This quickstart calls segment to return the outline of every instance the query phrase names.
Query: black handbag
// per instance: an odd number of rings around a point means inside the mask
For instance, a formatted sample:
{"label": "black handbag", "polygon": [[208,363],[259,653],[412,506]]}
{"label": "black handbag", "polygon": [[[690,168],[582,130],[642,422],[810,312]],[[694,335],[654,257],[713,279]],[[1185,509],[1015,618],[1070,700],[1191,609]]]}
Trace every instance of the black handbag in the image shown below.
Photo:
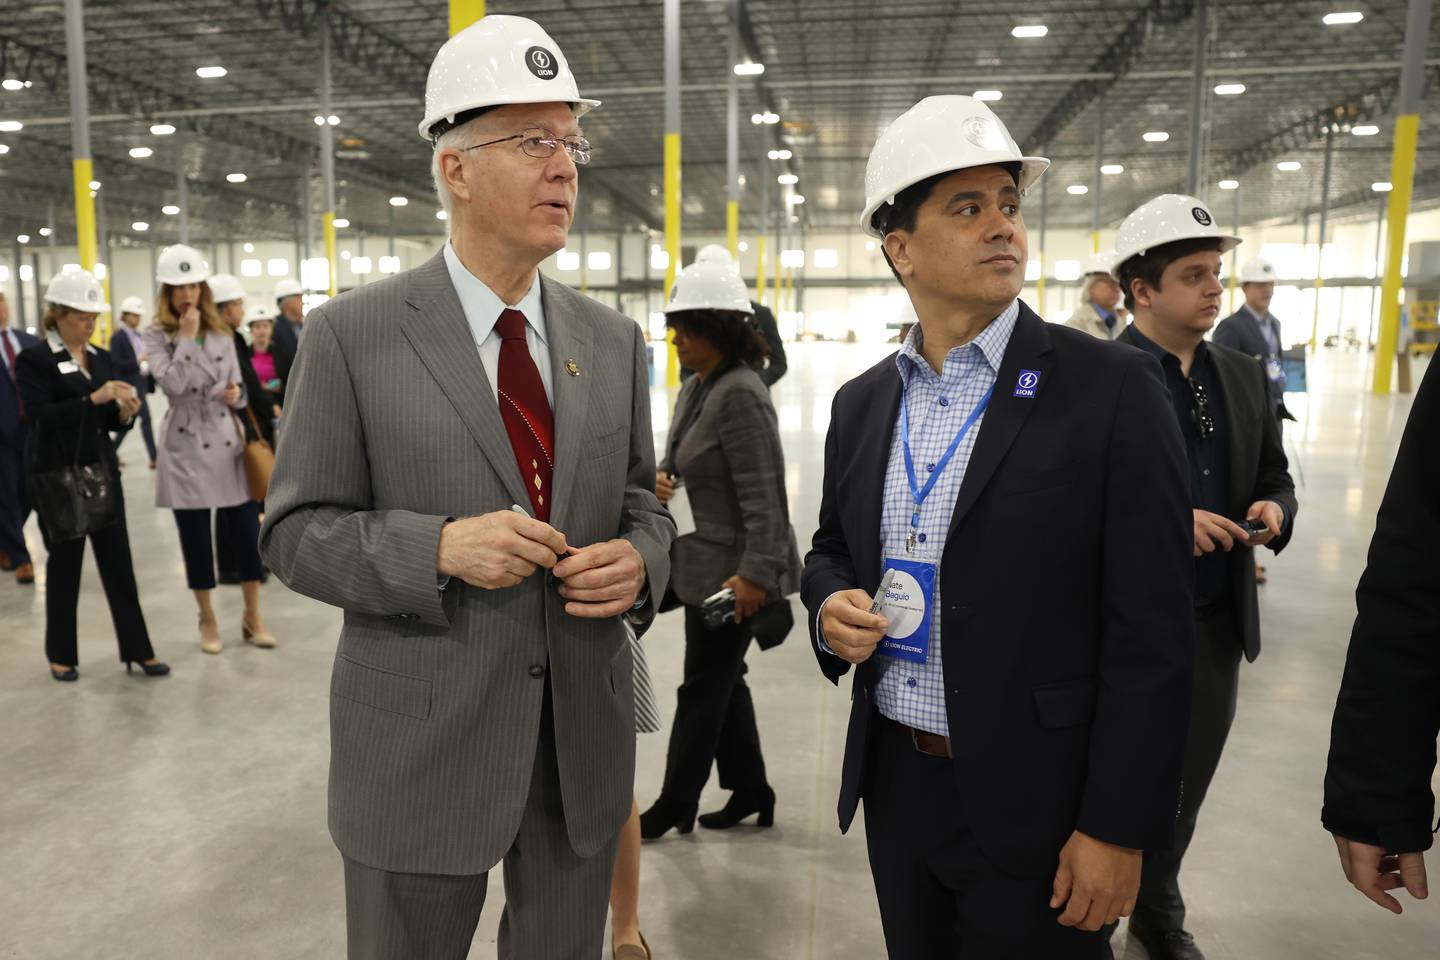
{"label": "black handbag", "polygon": [[81,432],[77,437],[74,460],[70,466],[35,474],[30,485],[30,496],[48,542],[61,542],[79,539],[112,525],[120,519],[120,504],[114,478],[103,462],[94,464],[78,464],[81,439],[89,412],[88,408],[81,419]]}

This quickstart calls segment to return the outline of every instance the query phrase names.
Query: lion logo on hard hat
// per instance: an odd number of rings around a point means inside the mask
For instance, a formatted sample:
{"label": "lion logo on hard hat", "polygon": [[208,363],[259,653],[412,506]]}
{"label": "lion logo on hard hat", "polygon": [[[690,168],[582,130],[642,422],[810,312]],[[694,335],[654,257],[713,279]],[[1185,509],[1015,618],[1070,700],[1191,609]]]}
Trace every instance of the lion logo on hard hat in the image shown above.
{"label": "lion logo on hard hat", "polygon": [[188,273],[192,269],[191,264],[187,261],[183,261],[178,264],[178,269],[183,273]]}
{"label": "lion logo on hard hat", "polygon": [[530,48],[526,53],[525,59],[526,65],[530,72],[539,79],[546,80],[554,79],[558,75],[555,56],[543,47],[536,46]]}
{"label": "lion logo on hard hat", "polygon": [[990,117],[974,116],[963,120],[960,125],[961,134],[976,147],[986,150],[1007,150],[1008,145],[997,121]]}
{"label": "lion logo on hard hat", "polygon": [[90,302],[98,302],[98,294],[95,290],[87,291],[87,297]]}
{"label": "lion logo on hard hat", "polygon": [[1192,209],[1192,214],[1197,223],[1203,226],[1212,226],[1213,220],[1210,214],[1205,208],[1198,206]]}

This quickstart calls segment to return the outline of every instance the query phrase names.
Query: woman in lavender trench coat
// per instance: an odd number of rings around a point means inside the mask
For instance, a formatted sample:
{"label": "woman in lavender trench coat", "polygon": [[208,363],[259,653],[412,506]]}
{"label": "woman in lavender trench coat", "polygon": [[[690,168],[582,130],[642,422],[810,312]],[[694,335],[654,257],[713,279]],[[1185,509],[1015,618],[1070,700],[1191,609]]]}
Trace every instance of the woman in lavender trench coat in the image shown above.
{"label": "woman in lavender trench coat", "polygon": [[258,505],[250,499],[243,458],[244,441],[237,414],[246,407],[247,399],[230,329],[221,319],[208,284],[209,267],[196,250],[180,244],[166,248],[158,257],[157,280],[160,284],[155,319],[143,335],[152,376],[169,401],[158,444],[157,506],[174,511],[189,585],[197,601],[201,650],[217,655],[224,648],[210,595],[217,584],[210,511],[215,510],[216,523],[227,526],[235,547],[244,598],[243,639],[265,649],[277,645],[261,618],[259,595],[263,570],[258,547],[259,524]]}

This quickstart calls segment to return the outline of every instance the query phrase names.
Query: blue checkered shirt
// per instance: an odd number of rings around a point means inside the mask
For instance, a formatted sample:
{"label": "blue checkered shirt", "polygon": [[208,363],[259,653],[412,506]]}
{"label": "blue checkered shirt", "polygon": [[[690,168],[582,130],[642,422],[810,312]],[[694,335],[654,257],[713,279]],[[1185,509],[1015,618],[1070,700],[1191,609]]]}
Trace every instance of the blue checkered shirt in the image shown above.
{"label": "blue checkered shirt", "polygon": [[[911,450],[918,482],[922,487],[963,424],[995,382],[1020,311],[1016,300],[971,342],[949,351],[941,374],[936,374],[921,354],[922,332],[917,324],[896,358],[908,411]],[[956,500],[984,419],[983,414],[964,438],[921,509],[915,553],[905,553],[913,506],[905,465],[898,413],[885,481],[880,531],[882,556],[933,562],[938,566],[943,555]],[[930,627],[928,662],[920,664],[876,654],[878,677],[873,698],[882,715],[921,730],[949,736],[944,690],[940,583],[937,575]]]}

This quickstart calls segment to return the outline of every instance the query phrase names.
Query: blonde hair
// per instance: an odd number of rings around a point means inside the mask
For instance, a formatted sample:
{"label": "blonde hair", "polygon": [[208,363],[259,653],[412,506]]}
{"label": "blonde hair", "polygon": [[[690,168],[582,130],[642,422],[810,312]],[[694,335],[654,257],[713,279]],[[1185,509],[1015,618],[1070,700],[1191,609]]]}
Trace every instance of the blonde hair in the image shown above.
{"label": "blonde hair", "polygon": [[[198,306],[201,317],[201,331],[207,330],[225,336],[231,335],[233,331],[220,315],[208,283],[200,283],[200,300]],[[153,322],[168,335],[175,335],[179,329],[179,317],[175,314],[172,302],[173,286],[169,284],[161,284],[157,299],[156,315]]]}

